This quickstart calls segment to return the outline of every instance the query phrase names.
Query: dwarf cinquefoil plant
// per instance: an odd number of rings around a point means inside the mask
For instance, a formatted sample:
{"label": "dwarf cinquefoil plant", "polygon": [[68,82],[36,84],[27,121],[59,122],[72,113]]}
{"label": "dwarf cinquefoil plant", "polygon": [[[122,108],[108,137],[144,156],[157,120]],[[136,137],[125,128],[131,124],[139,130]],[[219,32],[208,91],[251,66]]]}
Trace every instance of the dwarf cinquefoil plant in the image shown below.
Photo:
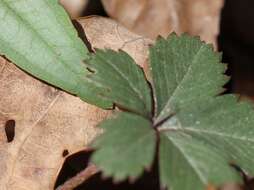
{"label": "dwarf cinquefoil plant", "polygon": [[148,81],[143,71],[128,54],[122,51],[117,52],[110,50],[98,50],[94,53],[89,53],[86,47],[78,37],[67,15],[55,0],[20,1],[2,0],[0,4],[0,53],[8,58],[21,68],[40,79],[78,96],[85,101],[103,108],[119,107],[118,111],[109,119],[105,120],[99,125],[104,131],[91,145],[98,150],[92,155],[92,160],[105,176],[111,176],[114,180],[118,181],[130,178],[134,179],[140,176],[145,168],[150,168],[156,156],[158,158],[159,174],[161,186],[174,190],[203,190],[209,185],[218,186],[226,182],[240,181],[241,177],[231,166],[232,164],[240,167],[250,175],[254,175],[254,113],[251,103],[239,102],[237,97],[233,95],[220,95],[228,79],[224,74],[226,67],[221,62],[221,55],[213,51],[213,48],[196,38],[185,34],[178,36],[172,33],[167,39],[159,38],[149,51],[149,75],[150,81]]}
{"label": "dwarf cinquefoil plant", "polygon": [[125,52],[114,52],[110,50],[99,50],[86,64],[89,69],[93,71],[89,76],[94,85],[105,89],[103,96],[106,100],[112,101],[115,105],[124,110],[111,118],[101,123],[100,127],[104,129],[104,133],[92,144],[97,150],[91,159],[103,172],[105,176],[112,176],[116,181],[140,176],[145,168],[149,168],[152,164],[156,153],[158,158],[159,174],[161,186],[176,190],[204,190],[208,185],[219,186],[226,182],[239,181],[241,176],[229,165],[233,164],[241,167],[250,174],[254,174],[253,159],[254,153],[253,148],[254,139],[253,135],[254,115],[252,105],[244,102],[238,102],[238,98],[233,95],[219,95],[223,90],[222,86],[227,82],[228,78],[224,74],[226,66],[220,62],[221,55],[213,51],[212,47],[200,41],[200,39],[191,37],[185,34],[179,37],[174,33],[166,39],[160,38],[150,50],[149,63],[151,79],[151,85],[149,85],[142,71]]}

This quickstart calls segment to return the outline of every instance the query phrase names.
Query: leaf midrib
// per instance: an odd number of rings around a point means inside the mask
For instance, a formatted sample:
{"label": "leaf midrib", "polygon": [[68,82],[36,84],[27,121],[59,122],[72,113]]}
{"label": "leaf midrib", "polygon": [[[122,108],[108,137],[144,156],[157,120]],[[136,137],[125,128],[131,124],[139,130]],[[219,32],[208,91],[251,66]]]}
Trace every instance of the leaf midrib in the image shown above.
{"label": "leaf midrib", "polygon": [[[136,95],[136,96],[140,101],[140,103],[141,101],[143,105],[146,110],[146,112],[148,112],[145,100],[144,101],[143,96],[138,89],[137,90],[134,84],[133,86],[133,83],[123,74],[125,73],[122,73],[117,67],[116,68],[114,64],[110,64],[112,63],[106,59],[105,63],[106,63],[114,69],[118,75],[124,79],[127,83],[130,88]],[[101,60],[105,61],[104,60],[103,57]],[[134,66],[136,66],[135,64]]]}
{"label": "leaf midrib", "polygon": [[191,159],[186,155],[184,150],[180,147],[182,146],[178,146],[177,143],[175,143],[173,139],[171,139],[168,135],[167,137],[171,142],[179,151],[183,156],[187,162],[188,162],[191,167],[196,173],[202,182],[204,184],[208,184],[208,180],[205,179],[202,174],[198,167],[197,167],[195,163],[193,163],[192,159]]}
{"label": "leaf midrib", "polygon": [[247,141],[253,143],[254,143],[254,139],[247,138],[243,138],[238,136],[228,135],[224,132],[225,133],[216,132],[216,131],[196,129],[191,127],[171,127],[167,128],[163,128],[160,130],[158,130],[163,132],[166,131],[179,132],[183,132],[187,133],[189,132],[193,133],[206,134],[217,136],[220,136],[224,138],[231,138],[237,140],[246,142]]}
{"label": "leaf midrib", "polygon": [[[52,46],[48,43],[47,42],[36,30],[36,29],[32,27],[32,26],[27,20],[23,19],[21,15],[15,11],[14,11],[12,7],[11,8],[7,1],[6,0],[2,0],[2,3],[5,4],[6,8],[12,11],[12,14],[20,20],[23,24],[27,26],[32,33],[44,44],[48,47],[48,50],[54,54],[56,58],[57,59],[65,65],[72,73],[77,74],[78,78],[82,79],[80,75],[80,73],[78,73],[72,69],[73,68],[56,53],[58,52],[55,52]],[[71,39],[69,34],[64,30],[66,35]],[[73,48],[77,50],[75,46],[72,46]],[[11,47],[9,43],[8,42],[8,46]],[[51,8],[52,7],[48,6],[50,9],[51,11]],[[18,53],[21,55],[23,54]],[[28,62],[30,62],[29,59]],[[25,59],[27,60],[26,57]],[[11,49],[13,49],[12,47]],[[79,50],[78,51],[79,53]],[[85,72],[85,69],[84,70]]]}
{"label": "leaf midrib", "polygon": [[[173,97],[174,99],[174,96],[180,87],[181,85],[186,79],[190,72],[189,72],[193,65],[193,63],[195,63],[197,58],[201,55],[200,54],[205,46],[202,44],[196,54],[193,58],[191,62],[191,64],[189,64],[189,66],[182,79],[178,84],[173,91],[173,92],[169,98],[169,99],[163,108],[159,115],[156,119],[155,123],[159,123],[162,119],[163,120],[165,112],[165,109],[170,106],[170,104],[172,100]],[[170,114],[170,111],[169,112]]]}

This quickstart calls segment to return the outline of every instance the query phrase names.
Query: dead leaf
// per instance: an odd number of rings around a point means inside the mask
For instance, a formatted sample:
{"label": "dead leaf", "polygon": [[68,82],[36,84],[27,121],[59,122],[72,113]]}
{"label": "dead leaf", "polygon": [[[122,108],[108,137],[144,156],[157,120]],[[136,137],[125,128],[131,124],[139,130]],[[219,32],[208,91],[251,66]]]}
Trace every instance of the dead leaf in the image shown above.
{"label": "dead leaf", "polygon": [[148,65],[147,63],[148,59],[148,51],[149,45],[153,44],[153,40],[151,40],[142,36],[135,34],[131,32],[120,24],[111,19],[97,16],[90,16],[92,17],[80,18],[79,20],[85,31],[87,37],[91,44],[93,48],[98,48],[102,49],[107,48],[115,50],[121,49],[127,52],[131,57],[135,58],[136,63],[142,67],[143,67],[147,75]]}
{"label": "dead leaf", "polygon": [[206,190],[217,190],[217,188],[212,185],[209,184],[206,188]]}
{"label": "dead leaf", "polygon": [[221,190],[243,190],[240,186],[240,185],[232,183],[230,184],[228,184],[222,187]]}
{"label": "dead leaf", "polygon": [[88,3],[89,0],[59,0],[59,1],[63,6],[72,18],[76,18],[80,16],[82,12],[85,8]]}
{"label": "dead leaf", "polygon": [[[40,189],[45,190],[53,189],[55,181],[64,161],[63,152],[65,149],[71,154],[85,149],[87,145],[100,131],[95,128],[96,124],[108,116],[110,112],[99,109],[83,102],[78,98],[56,89],[32,77],[1,57],[0,58],[0,172],[0,190],[36,190]],[[147,46],[151,41],[131,33],[111,20],[103,18],[94,18],[80,19],[81,24],[85,25],[85,32],[93,47],[101,48],[105,47],[115,49],[122,48],[133,56],[140,65],[144,66],[147,58]],[[6,123],[11,120],[15,120],[15,135],[13,141],[7,143],[7,138],[5,134]]]}
{"label": "dead leaf", "polygon": [[93,139],[98,132],[94,126],[107,115],[107,112],[84,103],[77,98],[53,88],[39,81],[34,79],[17,68],[12,64],[5,61],[0,77],[0,92],[1,96],[0,103],[0,116],[1,134],[3,136],[5,124],[8,120],[15,120],[15,136],[13,141],[8,144],[6,138],[1,137],[0,146],[0,170],[5,172],[0,173],[0,181],[1,187],[8,189],[50,189],[54,184],[54,180],[64,160],[62,154],[64,150],[68,150],[69,153],[73,153],[79,150],[84,149],[88,142]]}
{"label": "dead leaf", "polygon": [[224,0],[130,0],[126,1],[118,0],[102,0],[105,8],[109,15],[117,20],[131,30],[141,35],[143,35],[155,39],[158,35],[167,36],[170,32],[175,31],[178,33],[187,32],[193,35],[199,35],[204,40],[216,44],[216,40],[219,30],[220,13]]}

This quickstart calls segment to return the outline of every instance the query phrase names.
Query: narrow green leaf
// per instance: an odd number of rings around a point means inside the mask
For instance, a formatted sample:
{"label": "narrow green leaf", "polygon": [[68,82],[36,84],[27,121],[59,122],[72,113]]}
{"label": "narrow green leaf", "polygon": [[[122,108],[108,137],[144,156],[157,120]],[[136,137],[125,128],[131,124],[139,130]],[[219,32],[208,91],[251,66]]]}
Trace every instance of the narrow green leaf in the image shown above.
{"label": "narrow green leaf", "polygon": [[222,91],[222,87],[227,80],[223,74],[225,70],[225,65],[219,64],[221,60],[220,54],[215,53],[210,45],[207,45],[198,38],[194,38],[184,34],[179,37],[175,34],[171,34],[167,39],[159,38],[156,43],[150,50],[150,66],[153,82],[156,104],[156,117],[157,115],[156,123],[158,123],[167,117],[173,114],[183,106],[191,102],[209,97],[213,97]]}
{"label": "narrow green leaf", "polygon": [[[197,189],[203,185],[211,183],[216,185],[225,182],[232,181],[234,175],[228,168],[231,163],[239,166],[250,175],[254,175],[254,159],[254,114],[253,107],[249,104],[242,102],[238,103],[237,98],[231,95],[227,95],[219,97],[207,99],[206,101],[201,100],[183,108],[176,114],[162,124],[159,129],[162,135],[167,136],[162,138],[160,155],[162,156],[161,163],[161,182],[169,187],[177,186],[176,190],[184,190],[179,181],[188,183],[188,176],[192,174],[196,175],[195,179],[190,179],[193,183],[193,188]],[[171,173],[175,170],[185,170],[183,180],[177,180],[178,178]],[[169,171],[170,166],[166,166],[165,161],[167,160],[174,168]],[[180,160],[180,156],[184,163],[180,164],[175,163],[174,160]],[[177,158],[173,157],[179,154]]]}
{"label": "narrow green leaf", "polygon": [[122,51],[116,52],[112,50],[97,50],[96,54],[88,61],[86,62],[87,68],[91,71],[90,75],[87,75],[87,78],[90,79],[91,84],[105,90],[100,94],[102,98],[115,103],[119,107],[123,108],[150,118],[151,114],[152,105],[151,92],[150,88],[145,78],[143,71],[128,54]]}
{"label": "narrow green leaf", "polygon": [[0,54],[4,55],[21,68],[35,76],[47,82],[63,89],[71,93],[79,96],[83,99],[89,102],[97,105],[101,107],[107,107],[112,106],[110,102],[104,101],[98,97],[98,90],[93,91],[94,87],[85,81],[85,77],[87,70],[82,62],[89,58],[88,51],[80,39],[78,38],[77,33],[73,27],[71,22],[63,8],[59,5],[57,0],[0,0]]}
{"label": "narrow green leaf", "polygon": [[142,117],[128,113],[121,113],[115,117],[105,121],[101,123],[100,127],[104,129],[104,133],[100,136],[97,139],[92,146],[99,149],[92,155],[92,160],[103,172],[105,176],[113,176],[116,181],[123,180],[130,176],[131,178],[135,178],[141,175],[144,169],[145,168],[149,168],[152,164],[155,152],[156,142],[156,138],[155,131],[153,130],[150,122]]}

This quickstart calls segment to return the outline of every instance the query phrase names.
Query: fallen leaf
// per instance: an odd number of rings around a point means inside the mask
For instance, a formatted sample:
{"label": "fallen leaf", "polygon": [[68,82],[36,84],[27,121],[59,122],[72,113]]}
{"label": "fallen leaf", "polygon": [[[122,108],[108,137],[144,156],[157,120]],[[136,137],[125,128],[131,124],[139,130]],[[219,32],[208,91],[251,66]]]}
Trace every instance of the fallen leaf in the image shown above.
{"label": "fallen leaf", "polygon": [[207,190],[216,190],[217,188],[212,185],[208,185],[206,189]]}
{"label": "fallen leaf", "polygon": [[131,0],[127,1],[117,0],[102,0],[107,13],[128,28],[137,33],[154,39],[159,35],[166,37],[170,32],[175,31],[178,33],[187,32],[192,35],[199,35],[204,41],[216,44],[216,40],[219,30],[220,11],[223,5],[223,0],[150,0]]}
{"label": "fallen leaf", "polygon": [[97,48],[102,49],[108,49],[117,50],[121,49],[126,52],[135,59],[136,63],[144,68],[146,75],[148,72],[148,63],[147,65],[148,59],[148,50],[149,46],[155,42],[152,40],[144,37],[131,32],[120,24],[111,19],[95,16],[90,16],[92,17],[80,18],[79,21],[80,23],[85,30],[86,35],[91,44],[93,49]]}
{"label": "fallen leaf", "polygon": [[232,183],[231,184],[227,184],[220,189],[222,190],[243,190],[240,186],[240,185]]}
{"label": "fallen leaf", "polygon": [[98,132],[94,126],[101,120],[106,117],[107,112],[82,102],[80,99],[63,92],[55,89],[39,81],[34,79],[20,70],[6,60],[0,76],[0,92],[1,96],[0,103],[0,114],[1,134],[5,134],[3,130],[6,122],[9,120],[15,120],[15,136],[13,141],[8,144],[6,138],[1,138],[0,158],[0,171],[6,171],[0,174],[0,184],[7,189],[34,189],[50,189],[54,184],[54,179],[57,175],[58,171],[64,160],[62,152],[67,149],[69,153],[73,153],[79,150],[84,149],[87,144]]}
{"label": "fallen leaf", "polygon": [[[32,77],[0,56],[0,172],[0,182],[1,190],[24,190],[53,189],[57,176],[65,159],[62,154],[65,149],[71,154],[86,149],[87,144],[101,131],[94,127],[102,120],[110,115],[110,111],[105,111],[85,103],[78,98],[52,87]],[[85,18],[79,21],[85,27],[85,31],[88,39],[94,47],[101,48],[106,47],[116,49],[122,48],[127,52],[141,65],[145,65],[148,53],[147,47],[152,41],[131,33],[113,21],[108,19],[96,17],[97,18]],[[5,134],[6,124],[10,120],[15,122],[15,135],[13,141],[7,143],[7,138]],[[104,26],[102,31],[101,26]]]}
{"label": "fallen leaf", "polygon": [[84,10],[88,3],[88,0],[70,0],[72,1],[68,0],[59,0],[59,1],[64,7],[71,17],[72,18],[76,18],[80,16],[83,10]]}

